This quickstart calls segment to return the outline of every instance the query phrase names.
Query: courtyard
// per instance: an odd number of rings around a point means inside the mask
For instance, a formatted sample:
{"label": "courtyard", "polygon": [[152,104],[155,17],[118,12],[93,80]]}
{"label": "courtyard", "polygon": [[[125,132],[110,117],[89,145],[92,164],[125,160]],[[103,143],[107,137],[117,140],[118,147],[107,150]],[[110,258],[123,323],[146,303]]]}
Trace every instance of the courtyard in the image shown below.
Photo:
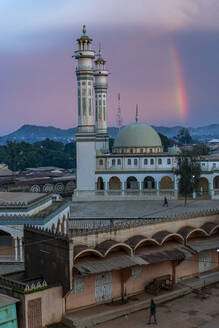
{"label": "courtyard", "polygon": [[141,328],[147,326],[155,326],[159,328],[201,328],[219,328],[219,283],[205,288],[205,293],[207,297],[203,299],[197,293],[191,293],[183,297],[164,303],[157,305],[157,317],[158,325],[147,325],[149,314],[149,309],[142,310],[98,325],[98,328],[114,328],[118,327],[123,328]]}

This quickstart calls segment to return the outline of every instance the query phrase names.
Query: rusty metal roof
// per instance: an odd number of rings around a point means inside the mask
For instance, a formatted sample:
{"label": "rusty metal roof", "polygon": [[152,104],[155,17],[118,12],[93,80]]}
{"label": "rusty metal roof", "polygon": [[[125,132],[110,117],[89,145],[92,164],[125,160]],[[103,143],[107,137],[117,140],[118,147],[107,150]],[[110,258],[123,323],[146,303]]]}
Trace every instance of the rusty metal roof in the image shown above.
{"label": "rusty metal roof", "polygon": [[130,267],[138,265],[145,265],[149,264],[147,261],[138,256],[131,256],[125,255],[123,256],[115,257],[108,259],[103,259],[100,261],[92,261],[81,264],[77,264],[75,267],[82,275],[91,274],[95,274],[104,272],[108,272],[114,270],[119,270]]}
{"label": "rusty metal roof", "polygon": [[110,258],[100,259],[96,261],[87,261],[83,263],[79,263],[74,266],[82,275],[91,274],[95,274],[104,272],[108,272],[114,270],[120,270],[125,268],[132,267],[138,265],[147,265],[167,261],[171,261],[176,260],[181,261],[192,257],[192,251],[187,248],[183,246],[183,247],[168,248],[163,250],[150,252],[145,254],[141,254],[133,256],[126,255],[114,256]]}
{"label": "rusty metal roof", "polygon": [[200,252],[206,250],[214,249],[218,249],[219,247],[219,238],[215,239],[203,240],[201,240],[187,243],[187,245],[197,252]]}

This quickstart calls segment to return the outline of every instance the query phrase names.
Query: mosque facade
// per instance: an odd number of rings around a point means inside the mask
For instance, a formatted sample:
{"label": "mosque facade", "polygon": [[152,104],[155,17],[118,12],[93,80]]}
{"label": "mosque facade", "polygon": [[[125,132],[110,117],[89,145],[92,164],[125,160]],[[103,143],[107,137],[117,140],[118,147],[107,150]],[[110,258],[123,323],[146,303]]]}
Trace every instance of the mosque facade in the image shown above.
{"label": "mosque facade", "polygon": [[[159,135],[151,126],[138,122],[138,110],[136,110],[136,122],[121,128],[116,138],[111,151],[109,149],[109,136],[107,132],[107,93],[108,85],[107,78],[109,74],[101,50],[97,54],[92,48],[92,39],[86,35],[86,27],[84,26],[82,36],[77,40],[78,48],[73,56],[77,62],[76,73],[77,77],[78,105],[78,126],[76,135],[77,155],[77,188],[74,193],[73,200],[93,199],[97,200],[106,199],[163,199],[165,196],[170,199],[178,199],[178,179],[175,173],[177,165],[177,148],[165,153]],[[204,195],[212,199],[219,199],[219,157],[206,156],[201,159],[201,166],[202,172],[197,193],[192,196],[196,197]]]}

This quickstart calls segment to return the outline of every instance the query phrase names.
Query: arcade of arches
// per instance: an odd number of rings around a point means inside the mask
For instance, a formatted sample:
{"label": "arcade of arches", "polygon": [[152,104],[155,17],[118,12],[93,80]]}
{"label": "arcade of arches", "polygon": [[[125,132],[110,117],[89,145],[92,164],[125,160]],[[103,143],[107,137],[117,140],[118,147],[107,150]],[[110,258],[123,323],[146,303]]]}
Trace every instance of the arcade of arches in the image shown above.
{"label": "arcade of arches", "polygon": [[[21,234],[23,235],[23,226],[20,226],[20,228],[16,228],[11,226],[10,228],[11,232],[10,231],[8,232],[4,231],[4,228],[0,229],[0,262],[3,261],[18,261],[22,262],[24,258],[23,240],[23,236],[21,236]],[[52,223],[50,227],[48,229],[53,232],[56,233],[67,233],[68,229],[68,222],[70,215],[68,214],[67,216],[63,215],[63,217],[58,219],[55,223]]]}
{"label": "arcade of arches", "polygon": [[164,190],[173,190],[174,188],[174,182],[170,177],[166,176],[162,177],[162,178],[159,183],[155,181],[154,177],[150,176],[146,176],[143,181],[138,181],[138,179],[134,176],[130,176],[125,180],[124,185],[118,176],[114,176],[110,178],[108,183],[104,181],[102,177],[101,176],[97,178],[97,180],[96,187],[98,191],[105,190],[121,190],[123,189],[128,190],[132,189],[133,190],[157,190],[155,189],[159,187],[159,189]]}

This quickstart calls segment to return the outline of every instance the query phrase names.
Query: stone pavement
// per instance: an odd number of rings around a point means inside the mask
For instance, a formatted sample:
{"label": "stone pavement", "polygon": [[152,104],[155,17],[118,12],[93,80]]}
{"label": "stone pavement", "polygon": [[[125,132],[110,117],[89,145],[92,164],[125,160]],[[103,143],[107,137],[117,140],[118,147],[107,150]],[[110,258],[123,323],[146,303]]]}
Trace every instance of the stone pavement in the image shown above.
{"label": "stone pavement", "polygon": [[91,202],[78,202],[72,203],[71,208],[71,218],[129,218],[149,217],[151,218],[160,217],[164,217],[187,214],[188,213],[200,213],[212,209],[217,209],[219,213],[219,200],[189,200],[186,207],[183,200],[173,200],[169,201],[169,207],[162,207],[163,201],[151,200],[131,200],[129,201],[113,201]]}
{"label": "stone pavement", "polygon": [[[63,322],[70,327],[81,328],[88,328],[104,322],[105,323],[98,327],[109,328],[120,326],[120,328],[143,327],[146,323],[146,316],[148,316],[148,310],[150,303],[151,295],[142,294],[132,297],[130,297],[128,303],[122,305],[120,301],[101,305],[78,311],[73,311],[66,313]],[[203,277],[184,281],[176,285],[173,291],[163,291],[157,296],[153,297],[158,305],[160,303],[159,308],[163,306],[162,304],[168,301],[173,302],[170,304],[176,304],[171,300],[190,294],[193,290],[197,293],[192,293],[191,298],[195,297],[202,300],[199,302],[205,302],[205,297],[204,299],[196,289],[219,281],[219,271],[212,273],[203,275]],[[193,316],[193,312],[187,313],[189,311],[197,311],[194,309],[194,301],[187,302],[184,297],[179,300],[175,301],[176,303],[185,304],[185,311],[180,314],[180,321]],[[184,326],[179,326],[177,314],[176,317],[173,310],[169,311],[169,310],[164,313],[164,318],[169,313],[170,320],[172,320],[175,325],[166,323],[166,325],[159,325],[159,327],[176,328],[187,328]],[[214,315],[219,314],[218,303],[219,305],[219,285],[215,296],[217,299],[216,311],[214,304],[212,310]],[[186,326],[189,328],[200,327],[194,324]],[[207,323],[208,321],[202,318],[198,323]],[[163,322],[161,311],[159,314],[159,321]],[[136,313],[142,313],[139,318]],[[119,324],[114,324],[117,319]],[[190,321],[194,323],[192,317]],[[134,323],[137,319],[138,324]],[[127,326],[128,321],[131,324]],[[131,318],[135,318],[133,322]],[[115,318],[116,320],[110,321]]]}

